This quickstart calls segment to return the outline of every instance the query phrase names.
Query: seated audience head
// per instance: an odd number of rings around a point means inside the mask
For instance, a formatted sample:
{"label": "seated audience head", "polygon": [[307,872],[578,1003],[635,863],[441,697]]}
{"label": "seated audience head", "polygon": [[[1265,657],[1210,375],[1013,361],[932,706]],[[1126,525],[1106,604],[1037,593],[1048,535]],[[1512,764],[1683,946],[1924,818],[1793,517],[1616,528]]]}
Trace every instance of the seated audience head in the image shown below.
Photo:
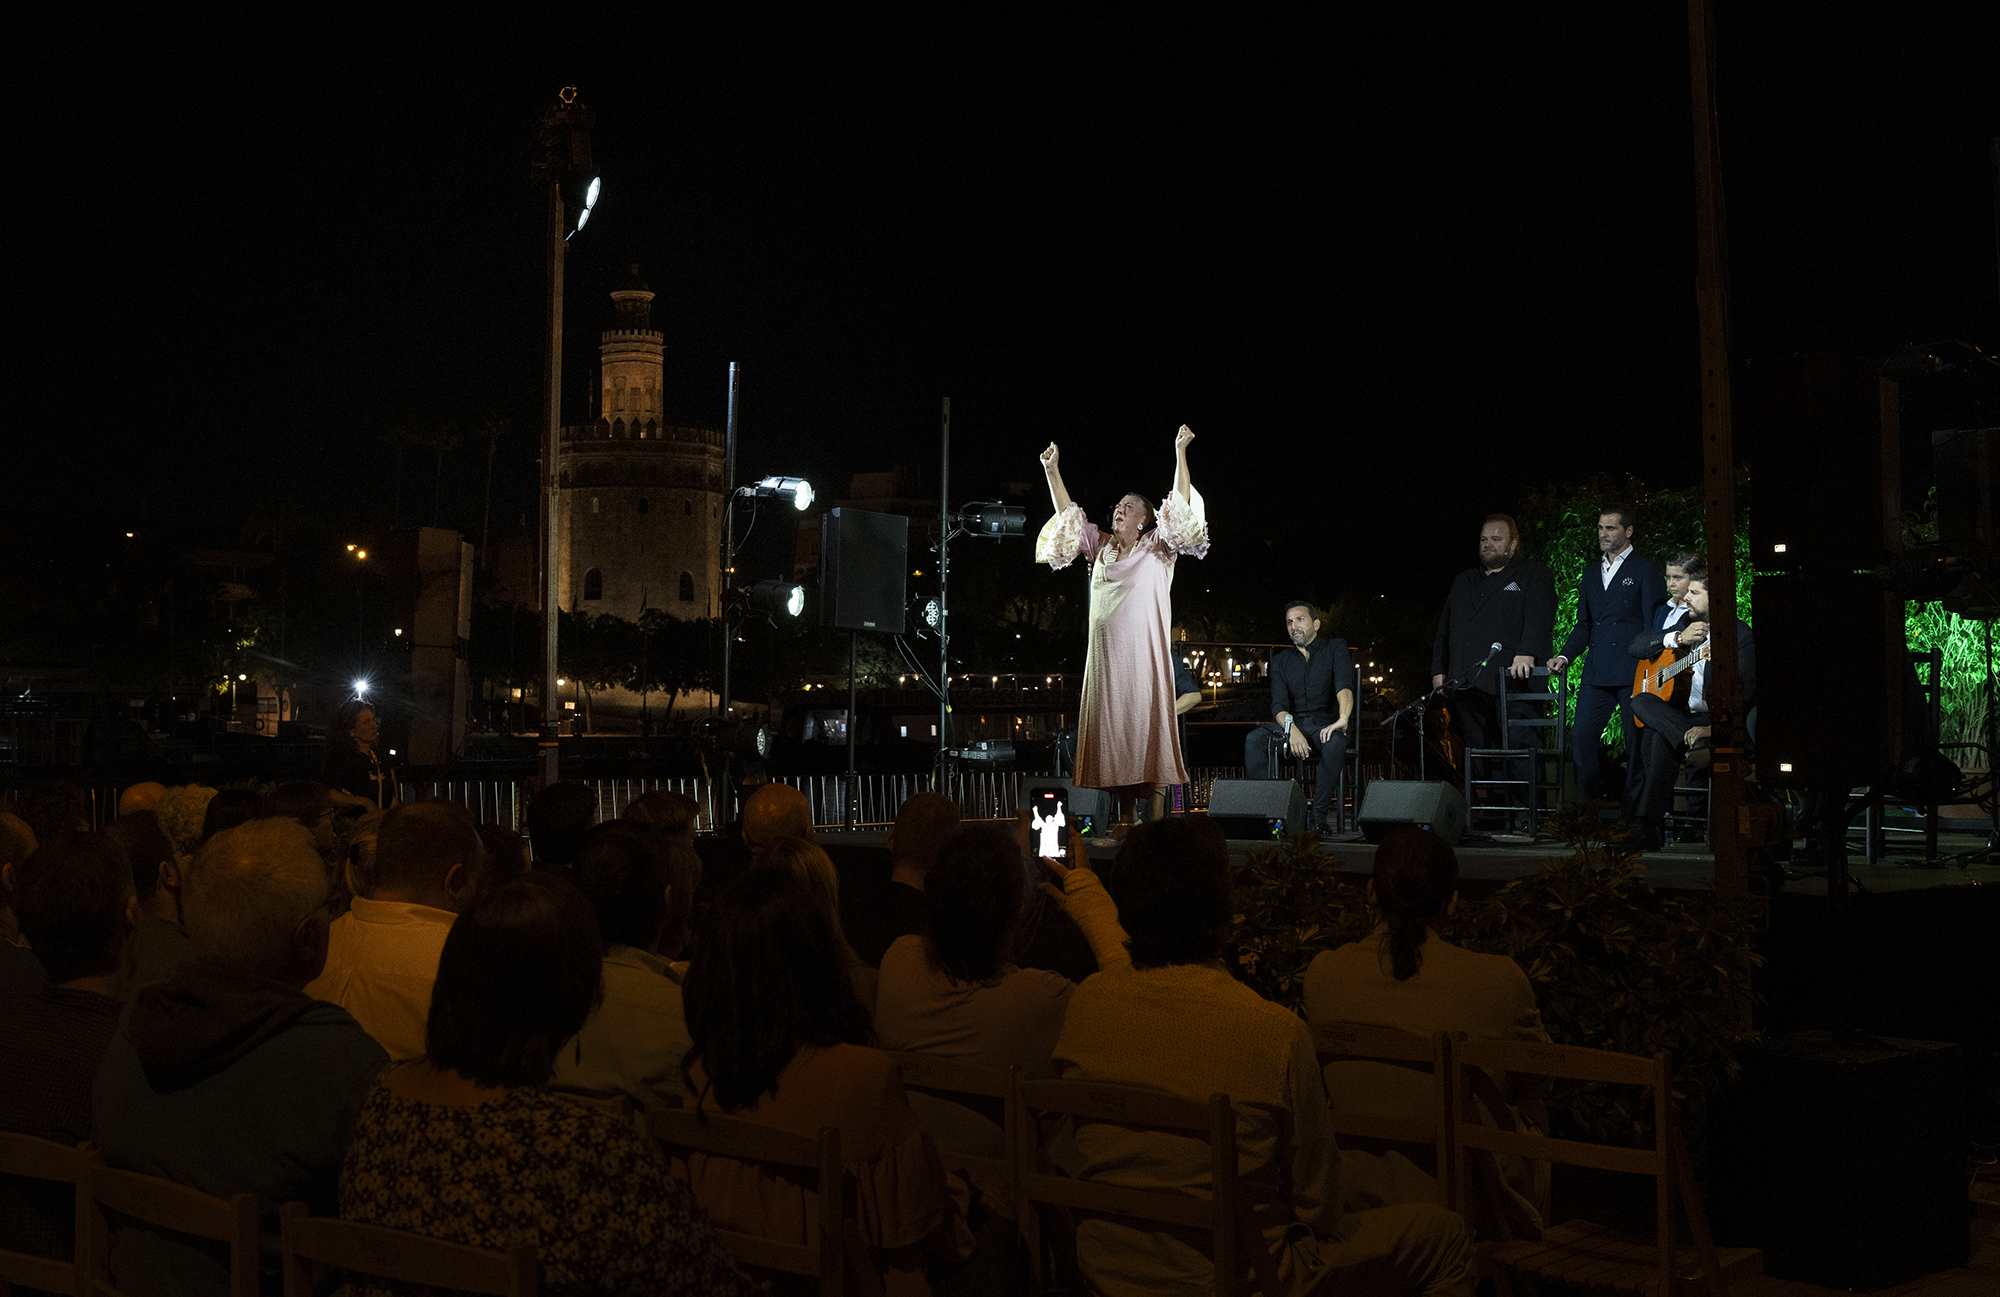
{"label": "seated audience head", "polygon": [[575,1037],[602,998],[602,948],[590,903],[567,878],[545,871],[526,873],[477,894],[454,923],[442,950],[424,1039],[429,1062],[489,1088],[546,1086],[553,1074],[558,1050]]}
{"label": "seated audience head", "polygon": [[849,956],[839,931],[813,887],[794,869],[767,864],[756,866],[730,885],[712,910],[683,988],[687,1025],[692,1045],[687,1064],[699,1057],[718,1105],[726,1112],[752,1107],[774,1090],[783,1071],[802,1048],[869,1043],[871,1023],[846,974]]}
{"label": "seated audience head", "polygon": [[265,798],[259,816],[263,818],[281,818],[293,820],[313,833],[316,844],[324,854],[332,845],[334,806],[328,787],[317,782],[301,780],[278,784]]}
{"label": "seated audience head", "polygon": [[376,869],[376,857],[381,827],[389,812],[374,810],[365,812],[354,819],[347,836],[341,881],[350,895],[370,896],[373,892]]}
{"label": "seated audience head", "polygon": [[656,950],[667,921],[668,897],[667,849],[656,832],[644,826],[620,821],[598,825],[587,833],[570,867],[570,876],[594,909],[602,942],[651,951]]}
{"label": "seated audience head", "polygon": [[120,817],[143,811],[156,811],[167,790],[166,786],[157,782],[146,781],[134,784],[126,788],[121,795],[118,804],[118,813]]}
{"label": "seated audience head", "polygon": [[1456,899],[1458,866],[1453,848],[1436,833],[1417,828],[1401,828],[1391,831],[1378,846],[1369,893],[1387,930],[1385,967],[1399,981],[1408,980],[1420,970],[1427,932],[1451,912]]}
{"label": "seated audience head", "polygon": [[217,833],[259,818],[262,812],[264,799],[256,790],[249,788],[226,788],[218,791],[208,802],[204,812],[202,839],[203,844]]}
{"label": "seated audience head", "polygon": [[41,780],[29,784],[14,795],[14,812],[30,826],[39,846],[48,846],[65,833],[88,832],[91,826],[89,803],[82,789],[71,783],[55,780]]}
{"label": "seated audience head", "polygon": [[16,934],[11,901],[14,876],[18,868],[37,849],[33,833],[24,820],[9,812],[0,812],[0,938],[11,939]]}
{"label": "seated audience head", "polygon": [[137,811],[123,816],[104,829],[104,835],[119,844],[129,859],[136,895],[143,909],[149,907],[164,887],[169,897],[178,894],[180,887],[180,870],[172,842],[160,826],[157,815],[151,811]]}
{"label": "seated audience head", "polygon": [[1129,939],[1127,944],[1136,969],[1207,962],[1219,956],[1228,938],[1232,915],[1232,887],[1227,842],[1221,827],[1203,817],[1152,821],[1134,829],[1119,850],[1108,886]]}
{"label": "seated audience head", "polygon": [[809,801],[800,789],[781,783],[771,783],[758,788],[746,801],[743,809],[742,834],[753,860],[761,859],[764,851],[774,842],[783,838],[796,838],[811,841],[814,835]]}
{"label": "seated audience head", "polygon": [[403,805],[385,814],[377,837],[369,898],[378,901],[396,901],[456,911],[468,896],[482,870],[483,850],[475,822],[463,806],[443,801]]}
{"label": "seated audience head", "polygon": [[661,955],[670,960],[687,959],[693,947],[692,917],[696,895],[700,887],[703,869],[701,857],[693,847],[676,840],[667,846],[667,877],[668,889],[665,925],[659,949]]}
{"label": "seated audience head", "polygon": [[288,819],[260,819],[218,833],[202,849],[188,869],[182,892],[182,921],[198,958],[254,973],[294,987],[302,987],[322,972],[328,947],[328,885],[320,856],[309,831]]}
{"label": "seated audience head", "polygon": [[770,842],[762,856],[756,863],[769,865],[789,871],[803,880],[812,896],[828,916],[850,961],[855,961],[841,928],[840,911],[839,876],[829,856],[814,842],[794,837],[783,837]]}
{"label": "seated audience head", "polygon": [[527,841],[520,833],[499,825],[482,823],[477,828],[484,852],[484,863],[481,881],[482,886],[495,886],[530,870],[531,866]]}
{"label": "seated audience head", "polygon": [[1019,843],[1011,832],[984,825],[965,829],[942,844],[923,895],[928,917],[927,950],[934,965],[960,983],[980,983],[996,978],[1011,954],[1010,945],[1030,890]]}
{"label": "seated audience head", "polygon": [[700,809],[695,799],[680,793],[657,789],[627,804],[621,818],[646,824],[672,840],[683,841],[692,846],[696,833]]}
{"label": "seated audience head", "polygon": [[123,971],[129,939],[138,919],[131,867],[121,846],[102,834],[69,832],[40,847],[13,871],[13,905],[20,930],[43,965],[50,985],[62,985],[90,978],[115,977]]}
{"label": "seated audience head", "polygon": [[200,785],[182,785],[169,788],[156,810],[161,826],[182,858],[189,859],[201,845],[208,803],[216,794],[216,790]]}
{"label": "seated audience head", "polygon": [[568,868],[584,836],[595,822],[598,811],[598,796],[590,787],[579,783],[564,782],[551,785],[534,795],[526,808],[526,822],[535,864],[538,868]]}
{"label": "seated audience head", "polygon": [[959,832],[961,825],[960,810],[950,798],[936,792],[920,792],[909,797],[898,809],[888,843],[894,869],[901,875],[914,875],[918,881],[930,874],[945,842]]}

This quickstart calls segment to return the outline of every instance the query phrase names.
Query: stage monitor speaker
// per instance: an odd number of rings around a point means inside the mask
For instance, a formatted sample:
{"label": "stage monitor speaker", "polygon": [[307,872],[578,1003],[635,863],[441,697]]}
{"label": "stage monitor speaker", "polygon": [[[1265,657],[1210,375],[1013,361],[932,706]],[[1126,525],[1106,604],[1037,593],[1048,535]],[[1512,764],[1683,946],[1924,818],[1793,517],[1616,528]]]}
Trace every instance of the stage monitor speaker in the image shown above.
{"label": "stage monitor speaker", "polygon": [[1901,711],[1906,676],[1905,605],[1897,593],[1875,577],[1852,574],[1759,576],[1754,591],[1754,637],[1758,666],[1753,747],[1760,782],[1772,787],[1849,789],[1887,778],[1903,757]]}
{"label": "stage monitor speaker", "polygon": [[1903,550],[1898,384],[1880,377],[1875,363],[1852,356],[1806,355],[1747,364],[1740,389],[1737,418],[1739,453],[1748,463],[1757,486],[1755,509],[1750,512],[1751,563],[1758,572],[1846,572],[1875,568]]}
{"label": "stage monitor speaker", "polygon": [[1412,826],[1434,832],[1450,844],[1456,845],[1464,829],[1466,813],[1465,801],[1459,787],[1441,782],[1374,779],[1367,784],[1359,819],[1364,836],[1368,841],[1380,843],[1390,830],[1402,826]]}
{"label": "stage monitor speaker", "polygon": [[1066,779],[1054,777],[1035,777],[1023,780],[1020,793],[1021,805],[1026,807],[1036,789],[1049,788],[1061,790],[1065,795],[1070,817],[1087,839],[1096,842],[1109,842],[1115,821],[1115,811],[1109,793],[1100,789],[1075,787]]}
{"label": "stage monitor speaker", "polygon": [[820,589],[823,624],[850,630],[902,634],[905,629],[908,517],[835,507],[822,518]]}
{"label": "stage monitor speaker", "polygon": [[1762,1247],[1769,1276],[1869,1292],[1968,1263],[1965,1094],[1959,1045],[1877,1038],[1862,1046],[1837,1045],[1829,1032],[1805,1032],[1744,1048],[1740,1080],[1717,1101],[1711,1140],[1717,1242]]}
{"label": "stage monitor speaker", "polygon": [[1216,779],[1208,799],[1208,818],[1223,828],[1227,838],[1240,840],[1277,840],[1304,832],[1306,827],[1305,798],[1301,786],[1293,780]]}

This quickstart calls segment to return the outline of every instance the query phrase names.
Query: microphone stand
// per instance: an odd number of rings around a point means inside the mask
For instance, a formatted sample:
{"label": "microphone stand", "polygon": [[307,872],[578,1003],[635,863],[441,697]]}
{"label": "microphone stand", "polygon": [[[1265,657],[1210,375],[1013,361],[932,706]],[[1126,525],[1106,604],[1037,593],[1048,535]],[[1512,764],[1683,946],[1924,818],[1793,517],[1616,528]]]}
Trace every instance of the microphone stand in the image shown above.
{"label": "microphone stand", "polygon": [[1416,700],[1393,713],[1381,723],[1390,728],[1389,744],[1392,757],[1394,752],[1395,725],[1405,714],[1414,713],[1419,743],[1419,782],[1426,781],[1427,737],[1425,727],[1428,705],[1434,697],[1448,697],[1452,694],[1470,689],[1498,652],[1505,646],[1496,642],[1489,646],[1487,654],[1468,675],[1456,680],[1451,680],[1419,696]]}

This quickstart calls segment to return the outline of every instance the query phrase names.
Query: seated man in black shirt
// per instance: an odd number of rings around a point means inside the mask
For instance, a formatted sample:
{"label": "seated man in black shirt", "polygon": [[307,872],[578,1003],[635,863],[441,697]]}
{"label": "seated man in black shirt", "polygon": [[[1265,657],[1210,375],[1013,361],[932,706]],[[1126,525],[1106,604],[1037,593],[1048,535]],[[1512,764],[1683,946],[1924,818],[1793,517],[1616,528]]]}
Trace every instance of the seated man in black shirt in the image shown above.
{"label": "seated man in black shirt", "polygon": [[1294,601],[1285,608],[1285,625],[1294,647],[1272,655],[1269,671],[1274,719],[1253,729],[1245,741],[1246,776],[1252,779],[1277,779],[1276,747],[1283,742],[1294,756],[1303,759],[1315,754],[1320,758],[1313,804],[1313,821],[1323,832],[1329,829],[1334,795],[1345,757],[1355,698],[1355,671],[1344,639],[1320,640],[1320,621],[1310,602]]}

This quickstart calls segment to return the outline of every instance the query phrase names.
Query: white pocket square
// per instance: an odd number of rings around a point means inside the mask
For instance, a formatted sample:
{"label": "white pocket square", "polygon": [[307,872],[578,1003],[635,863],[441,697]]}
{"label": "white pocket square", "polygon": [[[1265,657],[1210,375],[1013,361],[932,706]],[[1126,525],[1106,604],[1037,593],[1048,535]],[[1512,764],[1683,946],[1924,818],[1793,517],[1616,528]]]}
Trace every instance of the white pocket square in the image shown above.
{"label": "white pocket square", "polygon": [[1504,587],[1503,592],[1513,591],[1514,592],[1519,592],[1520,588],[1517,582],[1510,582],[1508,586]]}

